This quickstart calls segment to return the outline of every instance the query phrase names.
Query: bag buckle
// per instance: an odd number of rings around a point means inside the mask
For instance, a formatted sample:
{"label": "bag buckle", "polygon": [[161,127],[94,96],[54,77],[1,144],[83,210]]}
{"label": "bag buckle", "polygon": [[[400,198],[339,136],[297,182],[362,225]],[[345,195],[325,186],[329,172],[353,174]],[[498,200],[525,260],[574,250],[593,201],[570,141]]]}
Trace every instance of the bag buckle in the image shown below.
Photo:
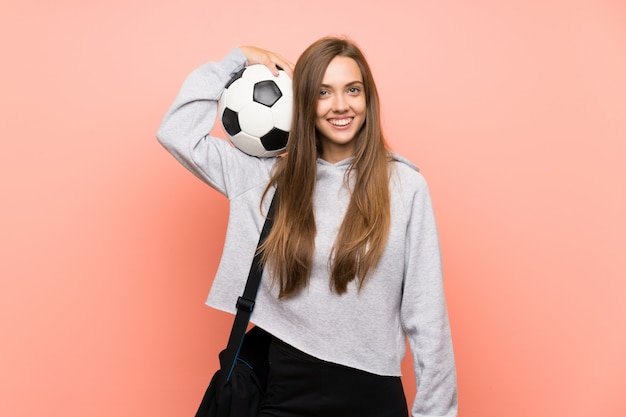
{"label": "bag buckle", "polygon": [[250,300],[242,297],[240,296],[237,301],[236,306],[238,310],[249,311],[247,312],[252,312],[255,304],[255,301]]}

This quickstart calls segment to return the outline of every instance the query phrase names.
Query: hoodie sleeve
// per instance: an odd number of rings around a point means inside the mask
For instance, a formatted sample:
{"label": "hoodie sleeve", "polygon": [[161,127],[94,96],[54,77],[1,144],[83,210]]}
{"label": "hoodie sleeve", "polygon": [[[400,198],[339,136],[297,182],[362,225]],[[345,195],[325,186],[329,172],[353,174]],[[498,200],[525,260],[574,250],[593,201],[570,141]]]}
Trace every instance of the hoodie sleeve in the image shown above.
{"label": "hoodie sleeve", "polygon": [[253,186],[250,182],[267,176],[259,174],[259,170],[267,172],[267,161],[249,156],[233,147],[228,141],[214,138],[209,134],[214,126],[217,114],[218,101],[225,86],[234,74],[245,66],[247,60],[240,49],[234,49],[221,61],[207,63],[190,73],[185,80],[174,102],[166,114],[157,133],[158,140],[179,162],[201,180],[229,198]]}
{"label": "hoodie sleeve", "polygon": [[417,174],[418,184],[413,196],[411,217],[407,230],[407,243],[405,257],[405,279],[401,310],[403,326],[409,340],[414,364],[417,392],[412,409],[412,417],[431,417],[440,416],[453,417],[457,415],[457,389],[455,363],[442,277],[442,267],[438,235],[431,201],[427,185],[421,174]]}

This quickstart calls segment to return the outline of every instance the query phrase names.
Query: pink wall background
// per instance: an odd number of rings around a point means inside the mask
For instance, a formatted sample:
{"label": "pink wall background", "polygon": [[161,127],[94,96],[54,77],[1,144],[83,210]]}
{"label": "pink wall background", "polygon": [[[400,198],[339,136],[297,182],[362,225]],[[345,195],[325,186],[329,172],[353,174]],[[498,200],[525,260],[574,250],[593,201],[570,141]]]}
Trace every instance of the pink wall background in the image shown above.
{"label": "pink wall background", "polygon": [[[328,34],[348,34],[363,47],[375,72],[382,98],[385,125],[391,146],[420,165],[431,187],[441,233],[447,295],[458,364],[460,417],[526,417],[531,416],[626,417],[626,220],[626,3],[617,0],[401,1],[240,1],[228,8],[225,2],[120,0],[103,1],[3,2],[0,19],[2,146],[0,169],[0,416],[192,416],[231,326],[229,317],[203,306],[220,254],[227,217],[227,202],[180,167],[155,141],[155,131],[187,72],[209,59],[219,59],[235,45],[254,44],[282,52],[294,60],[311,41]],[[404,378],[410,396],[415,388],[411,378]]]}

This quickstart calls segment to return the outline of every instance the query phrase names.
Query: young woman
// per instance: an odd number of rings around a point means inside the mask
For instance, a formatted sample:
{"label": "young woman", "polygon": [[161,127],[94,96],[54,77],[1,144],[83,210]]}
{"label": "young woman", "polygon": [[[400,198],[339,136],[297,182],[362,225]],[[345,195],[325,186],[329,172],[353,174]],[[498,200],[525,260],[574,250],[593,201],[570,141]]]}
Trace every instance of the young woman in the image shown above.
{"label": "young woman", "polygon": [[[223,256],[207,302],[210,306],[234,313],[234,302],[242,291],[271,197],[278,192],[274,225],[265,245],[265,271],[251,320],[274,337],[270,351],[270,379],[260,416],[348,416],[399,417],[409,415],[399,375],[408,336],[414,361],[417,392],[412,409],[412,416],[457,416],[457,398],[455,366],[443,287],[438,237],[427,185],[414,164],[387,150],[381,129],[379,101],[372,73],[363,55],[354,43],[340,38],[324,38],[309,46],[294,65],[278,54],[254,47],[238,47],[220,62],[207,63],[190,74],[157,133],[161,143],[189,170],[230,200],[230,216]],[[208,134],[213,129],[219,96],[230,77],[247,64],[262,63],[278,75],[277,65],[293,75],[294,113],[287,154],[277,158],[255,158]]]}

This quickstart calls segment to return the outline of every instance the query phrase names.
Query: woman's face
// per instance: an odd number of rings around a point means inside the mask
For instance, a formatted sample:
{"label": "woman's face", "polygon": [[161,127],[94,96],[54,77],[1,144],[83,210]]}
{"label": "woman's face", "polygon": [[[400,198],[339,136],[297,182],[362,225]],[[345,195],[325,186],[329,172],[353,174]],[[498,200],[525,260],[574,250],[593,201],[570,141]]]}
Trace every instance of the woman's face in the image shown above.
{"label": "woman's face", "polygon": [[359,66],[351,57],[336,56],[329,64],[324,75],[318,98],[315,124],[320,138],[323,151],[322,158],[330,162],[337,162],[354,155],[355,146],[354,139],[365,121],[366,113],[366,99],[363,80]]}

